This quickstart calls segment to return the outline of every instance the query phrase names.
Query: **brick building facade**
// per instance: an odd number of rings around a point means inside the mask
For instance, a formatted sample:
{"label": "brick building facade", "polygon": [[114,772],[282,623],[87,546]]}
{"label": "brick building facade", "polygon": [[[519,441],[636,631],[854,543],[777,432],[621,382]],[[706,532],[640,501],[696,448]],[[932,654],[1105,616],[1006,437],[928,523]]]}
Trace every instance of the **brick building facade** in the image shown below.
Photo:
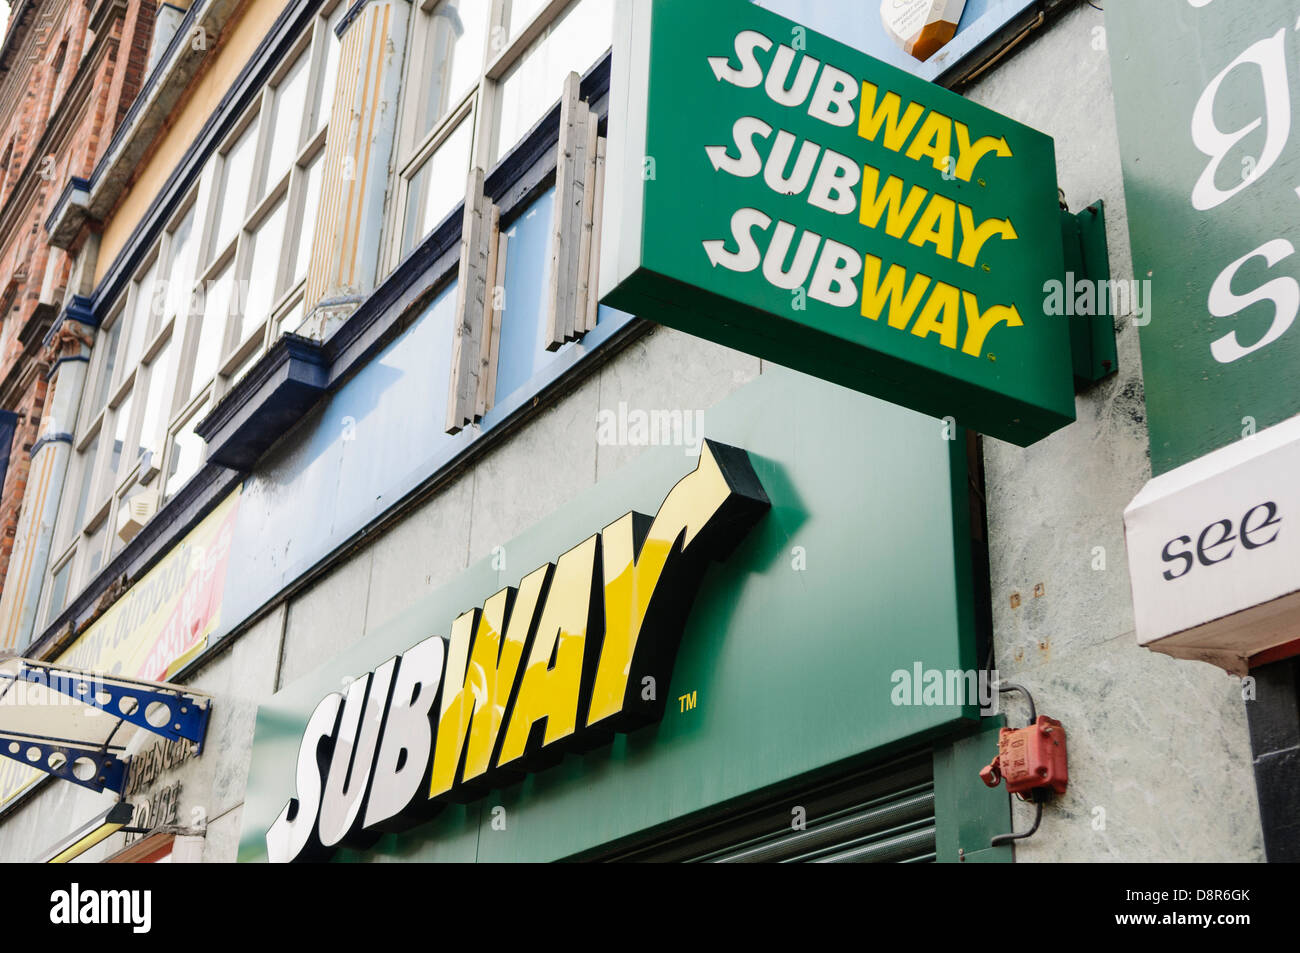
{"label": "brick building facade", "polygon": [[15,5],[0,53],[0,315],[0,408],[17,416],[0,509],[0,591],[8,575],[21,511],[28,487],[32,452],[38,440],[69,431],[71,422],[43,421],[50,372],[55,361],[80,353],[80,335],[70,330],[48,335],[67,297],[77,253],[91,233],[84,228],[61,248],[52,247],[46,222],[63,194],[88,178],[141,88],[147,66],[155,6],[135,0],[30,0]]}

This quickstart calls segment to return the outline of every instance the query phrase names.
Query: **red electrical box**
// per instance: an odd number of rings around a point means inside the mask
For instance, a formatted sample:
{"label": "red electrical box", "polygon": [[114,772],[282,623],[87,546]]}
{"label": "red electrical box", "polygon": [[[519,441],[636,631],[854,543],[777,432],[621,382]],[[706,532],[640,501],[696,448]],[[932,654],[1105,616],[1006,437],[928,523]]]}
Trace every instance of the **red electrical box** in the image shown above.
{"label": "red electrical box", "polygon": [[980,777],[988,787],[996,787],[1002,779],[1006,780],[1008,791],[1017,794],[1025,794],[1036,789],[1050,788],[1058,794],[1065,793],[1068,778],[1065,731],[1061,723],[1049,717],[1040,715],[1033,724],[1019,729],[1002,728],[999,733],[998,754],[989,765],[980,771]]}

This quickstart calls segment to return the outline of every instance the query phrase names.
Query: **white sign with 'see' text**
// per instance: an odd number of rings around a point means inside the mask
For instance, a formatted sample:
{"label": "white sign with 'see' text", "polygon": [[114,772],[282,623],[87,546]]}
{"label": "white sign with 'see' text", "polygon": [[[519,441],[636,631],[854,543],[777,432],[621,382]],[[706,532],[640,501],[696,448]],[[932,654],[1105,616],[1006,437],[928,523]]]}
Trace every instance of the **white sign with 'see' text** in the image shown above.
{"label": "white sign with 'see' text", "polygon": [[1138,642],[1144,646],[1196,628],[1200,631],[1179,638],[1183,644],[1248,657],[1300,636],[1300,417],[1294,417],[1152,479],[1126,508],[1124,518]]}

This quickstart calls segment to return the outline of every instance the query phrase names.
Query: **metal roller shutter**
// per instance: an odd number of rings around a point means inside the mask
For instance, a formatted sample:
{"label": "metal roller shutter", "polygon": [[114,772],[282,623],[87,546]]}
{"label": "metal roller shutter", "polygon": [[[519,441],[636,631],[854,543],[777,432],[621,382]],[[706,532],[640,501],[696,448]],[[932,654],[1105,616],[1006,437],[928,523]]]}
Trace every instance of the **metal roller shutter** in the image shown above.
{"label": "metal roller shutter", "polygon": [[[605,855],[602,860],[654,862],[804,862],[827,863],[926,862],[935,860],[935,809],[932,755],[926,750],[883,765],[781,792],[658,840]],[[805,828],[799,831],[792,824],[796,807],[803,810]]]}

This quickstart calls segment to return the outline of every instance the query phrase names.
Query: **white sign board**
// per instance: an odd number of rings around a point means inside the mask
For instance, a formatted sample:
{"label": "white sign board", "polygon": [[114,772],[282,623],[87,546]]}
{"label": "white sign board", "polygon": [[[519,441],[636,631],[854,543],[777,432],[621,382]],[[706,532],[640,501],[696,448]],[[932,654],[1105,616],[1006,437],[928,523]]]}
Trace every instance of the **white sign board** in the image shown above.
{"label": "white sign board", "polygon": [[1125,511],[1126,543],[1139,644],[1178,657],[1204,660],[1241,675],[1249,669],[1251,658],[1274,649],[1278,658],[1295,652],[1280,648],[1300,639],[1300,417],[1295,417],[1150,480]]}

